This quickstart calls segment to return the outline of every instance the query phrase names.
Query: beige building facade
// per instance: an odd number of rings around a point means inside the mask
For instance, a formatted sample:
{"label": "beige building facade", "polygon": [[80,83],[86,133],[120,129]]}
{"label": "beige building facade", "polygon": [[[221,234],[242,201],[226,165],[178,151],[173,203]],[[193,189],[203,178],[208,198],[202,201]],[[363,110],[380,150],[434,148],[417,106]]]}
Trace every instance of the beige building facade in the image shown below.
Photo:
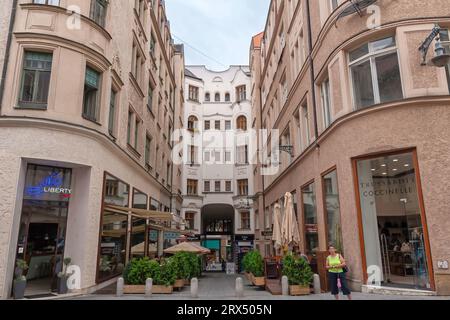
{"label": "beige building facade", "polygon": [[[446,191],[449,187],[449,130],[450,108],[448,67],[438,68],[430,62],[434,55],[434,39],[424,65],[419,47],[430,34],[437,23],[440,27],[439,38],[448,50],[450,19],[441,15],[450,9],[448,2],[428,1],[425,6],[421,1],[375,1],[358,12],[350,1],[272,0],[264,33],[253,37],[250,53],[252,80],[253,124],[258,129],[279,130],[279,135],[272,131],[268,141],[275,138],[283,148],[276,160],[279,169],[275,175],[255,175],[255,191],[260,191],[255,210],[257,217],[257,244],[264,255],[274,255],[271,238],[273,207],[288,192],[293,193],[301,235],[300,250],[308,255],[315,271],[321,275],[322,285],[326,287],[326,273],[323,267],[327,249],[330,242],[345,255],[350,269],[348,276],[355,290],[376,291],[378,286],[405,290],[419,294],[450,295],[450,251],[448,247],[450,226],[447,217],[450,204]],[[277,151],[262,147],[260,151],[266,157]],[[255,173],[263,167],[257,164]]]}
{"label": "beige building facade", "polygon": [[[27,295],[49,292],[54,286],[55,273],[60,268],[63,257],[70,257],[80,272],[80,289],[86,291],[110,283],[121,273],[126,262],[134,256],[155,256],[162,253],[163,247],[175,239],[173,231],[181,228],[181,169],[172,164],[172,135],[175,127],[183,127],[184,83],[184,58],[183,45],[174,45],[165,12],[164,2],[141,0],[132,1],[76,0],[44,1],[18,0],[9,54],[6,58],[6,75],[0,116],[0,176],[2,192],[0,210],[0,297],[10,298],[16,259],[23,259],[29,264]],[[155,225],[138,210],[168,212],[173,224]]]}

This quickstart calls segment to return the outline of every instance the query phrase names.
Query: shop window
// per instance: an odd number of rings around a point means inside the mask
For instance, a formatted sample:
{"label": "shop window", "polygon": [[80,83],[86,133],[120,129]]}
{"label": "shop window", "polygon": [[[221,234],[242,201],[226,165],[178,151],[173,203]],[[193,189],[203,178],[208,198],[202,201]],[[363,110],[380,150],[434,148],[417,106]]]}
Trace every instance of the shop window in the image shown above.
{"label": "shop window", "polygon": [[97,122],[98,118],[100,99],[100,73],[90,67],[86,67],[85,78],[84,90],[83,105],[83,114],[82,114],[84,118],[92,121]]}
{"label": "shop window", "polygon": [[160,210],[160,206],[161,206],[159,202],[155,199],[151,198],[150,201],[150,210],[154,211],[158,211]]}
{"label": "shop window", "polygon": [[328,244],[332,245],[336,248],[339,253],[343,254],[343,246],[342,233],[340,211],[339,191],[338,188],[337,174],[336,169],[323,177],[324,198],[326,211],[325,212],[325,218],[327,229],[327,236]]}
{"label": "shop window", "polygon": [[318,252],[319,246],[318,230],[317,211],[315,185],[316,184],[312,183],[302,189],[303,208],[304,222],[306,253],[308,256],[315,257],[317,250]]}
{"label": "shop window", "polygon": [[90,18],[102,27],[105,27],[105,23],[107,10],[108,1],[106,0],[91,0],[91,3]]}
{"label": "shop window", "polygon": [[367,107],[376,104],[388,102],[403,99],[403,94],[395,37],[389,37],[383,39],[367,43],[353,51],[349,53],[350,66],[353,88],[354,101],[356,109]]}
{"label": "shop window", "polygon": [[102,217],[100,248],[98,266],[98,280],[101,282],[122,274],[126,263],[128,216],[124,214],[115,213],[107,211],[104,211]]}
{"label": "shop window", "polygon": [[250,220],[250,212],[241,212],[241,229],[244,230],[249,230],[251,229]]}
{"label": "shop window", "polygon": [[143,257],[145,256],[146,234],[146,220],[141,218],[133,217],[131,218],[130,251],[130,259]]}
{"label": "shop window", "polygon": [[146,210],[147,208],[148,200],[148,196],[144,193],[136,189],[133,189],[133,196],[132,207],[138,209],[142,209]]}
{"label": "shop window", "polygon": [[48,98],[51,74],[52,62],[53,55],[50,53],[36,52],[26,51],[25,54],[23,63],[22,78],[19,100],[19,106],[23,108],[31,108],[46,109],[47,107]]}
{"label": "shop window", "polygon": [[128,185],[114,177],[106,174],[105,183],[105,193],[104,202],[107,204],[124,207],[129,207],[129,185]]}
{"label": "shop window", "polygon": [[421,209],[419,194],[420,187],[417,183],[416,161],[414,153],[410,152],[383,156],[381,155],[368,159],[356,160],[359,198],[364,239],[366,266],[377,266],[382,273],[382,284],[399,286],[425,290],[429,290],[431,286],[429,275],[429,262],[427,258],[426,233],[422,224],[424,214]]}

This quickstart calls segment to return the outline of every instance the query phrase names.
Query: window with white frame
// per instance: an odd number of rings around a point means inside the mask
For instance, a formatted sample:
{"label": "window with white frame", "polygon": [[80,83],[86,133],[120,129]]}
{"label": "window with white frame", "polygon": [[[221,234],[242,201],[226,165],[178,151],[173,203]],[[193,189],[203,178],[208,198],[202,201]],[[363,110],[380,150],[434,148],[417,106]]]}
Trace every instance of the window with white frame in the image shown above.
{"label": "window with white frame", "polygon": [[[440,35],[440,39],[444,48],[445,48],[446,52],[446,54],[450,54],[450,40],[449,31],[447,30],[441,30]],[[448,79],[449,92],[450,90],[450,65],[449,63],[446,67],[447,81]]]}
{"label": "window with white frame", "polygon": [[204,181],[204,192],[210,192],[211,190],[210,181]]}
{"label": "window with white frame", "polygon": [[309,146],[311,140],[310,131],[310,121],[309,116],[308,105],[306,104],[302,106],[302,121],[303,133],[305,138],[305,142],[306,146]]}
{"label": "window with white frame", "polygon": [[99,25],[103,27],[105,27],[106,14],[107,10],[108,2],[107,0],[92,0],[91,3],[90,18],[94,21]]}
{"label": "window with white frame", "polygon": [[324,122],[324,126],[326,129],[330,125],[332,121],[331,114],[331,107],[330,86],[330,82],[328,78],[324,80],[320,86],[321,98],[323,117]]}
{"label": "window with white frame", "polygon": [[389,37],[367,43],[349,53],[349,58],[355,108],[359,109],[376,104],[399,100],[403,98],[403,94],[396,42],[395,37]]}
{"label": "window with white frame", "polygon": [[36,4],[42,4],[46,5],[59,6],[60,2],[60,0],[33,0],[33,3]]}

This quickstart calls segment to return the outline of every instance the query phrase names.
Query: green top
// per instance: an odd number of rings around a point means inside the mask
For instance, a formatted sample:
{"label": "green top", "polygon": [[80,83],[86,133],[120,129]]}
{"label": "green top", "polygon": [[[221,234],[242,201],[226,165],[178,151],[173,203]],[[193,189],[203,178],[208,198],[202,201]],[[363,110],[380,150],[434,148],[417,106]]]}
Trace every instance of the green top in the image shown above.
{"label": "green top", "polygon": [[[334,257],[330,255],[327,258],[328,264],[330,267],[337,266],[341,264],[340,255],[338,254],[337,253]],[[344,272],[343,268],[330,268],[328,271],[332,273],[340,273]]]}

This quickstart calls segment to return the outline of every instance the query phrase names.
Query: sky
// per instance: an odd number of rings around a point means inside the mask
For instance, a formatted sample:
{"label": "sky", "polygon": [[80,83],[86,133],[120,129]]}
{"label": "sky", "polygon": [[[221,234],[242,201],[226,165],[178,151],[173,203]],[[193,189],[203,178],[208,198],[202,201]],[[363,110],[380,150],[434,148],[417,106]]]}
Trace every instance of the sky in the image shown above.
{"label": "sky", "polygon": [[264,30],[270,0],[166,0],[166,13],[170,22],[171,30],[175,43],[185,43],[186,65],[206,65],[209,69],[218,71],[227,69],[229,65],[248,65],[251,37]]}

